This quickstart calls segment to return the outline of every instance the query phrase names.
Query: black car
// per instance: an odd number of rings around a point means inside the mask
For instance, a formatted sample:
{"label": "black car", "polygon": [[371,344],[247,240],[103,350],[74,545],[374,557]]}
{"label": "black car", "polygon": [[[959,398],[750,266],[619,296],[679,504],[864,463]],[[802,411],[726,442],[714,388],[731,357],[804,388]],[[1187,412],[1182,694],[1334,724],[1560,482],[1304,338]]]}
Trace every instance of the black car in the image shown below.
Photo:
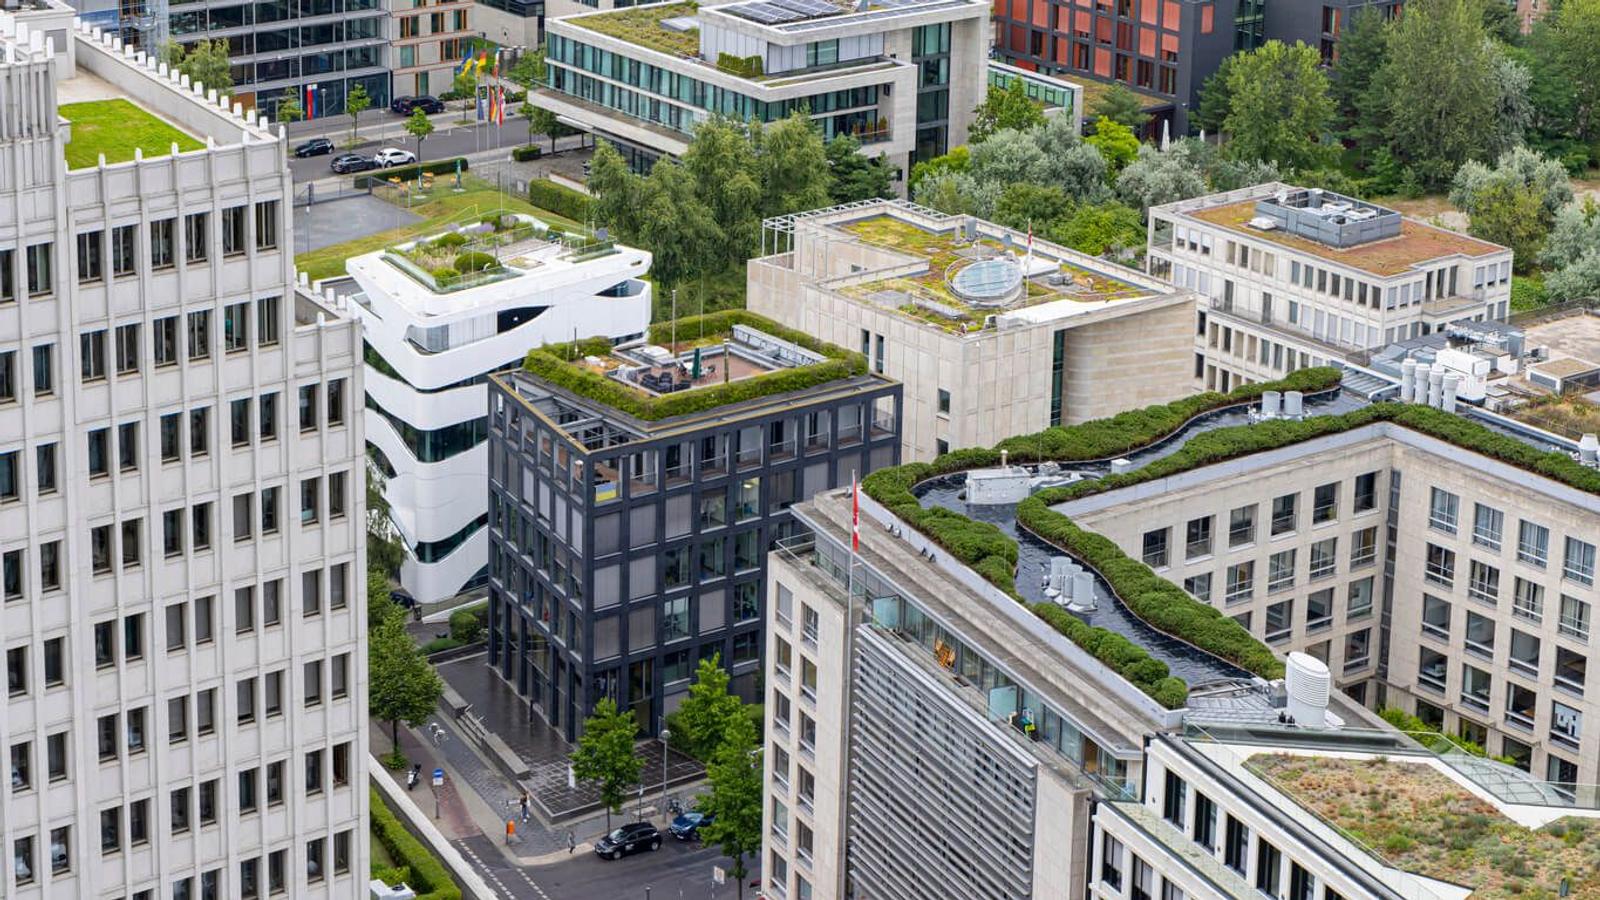
{"label": "black car", "polygon": [[333,152],[334,148],[332,141],[327,138],[313,138],[302,143],[294,148],[294,156],[298,158],[305,158],[318,155],[323,155]]}
{"label": "black car", "polygon": [[354,154],[344,154],[334,158],[330,165],[333,172],[340,174],[364,171],[379,168],[371,157]]}
{"label": "black car", "polygon": [[668,831],[672,836],[681,841],[694,841],[700,838],[700,829],[713,823],[716,816],[696,811],[688,811],[674,818],[669,826]]}
{"label": "black car", "polygon": [[594,843],[594,852],[601,857],[614,860],[647,849],[652,851],[660,849],[662,841],[661,834],[653,824],[645,822],[627,824],[619,827]]}
{"label": "black car", "polygon": [[391,103],[391,111],[400,115],[410,115],[414,109],[420,108],[427,114],[443,113],[445,108],[443,103],[434,97],[427,95],[420,96],[405,96],[397,98]]}

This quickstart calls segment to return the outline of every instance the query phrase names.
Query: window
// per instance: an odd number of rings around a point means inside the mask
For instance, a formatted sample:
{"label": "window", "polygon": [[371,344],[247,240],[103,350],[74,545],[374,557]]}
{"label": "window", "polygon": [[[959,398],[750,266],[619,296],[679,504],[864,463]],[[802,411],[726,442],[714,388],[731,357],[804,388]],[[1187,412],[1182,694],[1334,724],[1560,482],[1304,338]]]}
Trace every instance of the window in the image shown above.
{"label": "window", "polygon": [[314,569],[302,573],[302,604],[305,617],[320,615],[322,604],[321,577],[322,573],[320,569]]}
{"label": "window", "polygon": [[1374,580],[1372,575],[1362,579],[1350,582],[1348,586],[1347,601],[1347,621],[1363,617],[1370,614],[1372,610]]}
{"label": "window", "polygon": [[2,351],[0,355],[0,403],[16,402],[19,394],[17,366],[17,355],[15,351]]}
{"label": "window", "polygon": [[6,662],[9,696],[16,697],[27,693],[27,646],[8,649],[6,653]]}
{"label": "window", "polygon": [[942,389],[938,389],[937,396],[937,413],[944,415],[949,415],[951,408],[951,395],[949,391]]}
{"label": "window", "polygon": [[1212,578],[1211,573],[1202,573],[1185,579],[1183,586],[1186,591],[1201,601],[1209,603],[1211,598],[1211,584]]}
{"label": "window", "polygon": [[1520,577],[1514,578],[1513,615],[1533,622],[1537,624],[1542,622],[1544,587],[1538,584]]}
{"label": "window", "polygon": [[1191,520],[1186,524],[1186,559],[1192,559],[1209,555],[1212,551],[1212,531],[1213,517],[1207,516]]}
{"label": "window", "polygon": [[1501,511],[1477,502],[1474,509],[1473,543],[1498,552],[1501,548],[1504,516]]}
{"label": "window", "polygon": [[1337,538],[1327,538],[1311,545],[1310,554],[1309,578],[1314,581],[1335,574],[1337,563]]}
{"label": "window", "polygon": [[[344,424],[345,391],[346,379],[332,379],[327,385],[326,410],[327,423],[330,428]],[[746,480],[743,490],[749,491],[751,482]],[[757,489],[760,483],[756,479]]]}
{"label": "window", "polygon": [[299,387],[299,427],[302,432],[315,431],[318,426],[318,386],[314,384]]}
{"label": "window", "polygon": [[1368,528],[1358,530],[1352,534],[1352,544],[1350,560],[1350,568],[1354,569],[1375,563],[1378,526],[1373,526]]}
{"label": "window", "polygon": [[32,296],[49,293],[53,287],[52,267],[53,261],[53,245],[48,243],[29,246],[26,251],[27,277],[28,293]]}
{"label": "window", "polygon": [[1425,578],[1428,582],[1439,585],[1448,589],[1453,587],[1453,583],[1455,567],[1455,551],[1429,543],[1426,552]]}
{"label": "window", "polygon": [[1273,897],[1278,896],[1282,860],[1281,853],[1278,849],[1264,840],[1258,838],[1255,885],[1257,889]]}
{"label": "window", "polygon": [[339,654],[332,658],[330,666],[330,696],[336,700],[345,698],[348,694],[349,660],[349,654]]}
{"label": "window", "polygon": [[87,383],[104,379],[106,375],[106,342],[107,334],[105,330],[98,330],[80,334],[80,364],[82,382]]}
{"label": "window", "polygon": [[250,397],[229,401],[229,420],[231,444],[234,448],[247,447],[251,442]]}
{"label": "window", "polygon": [[255,719],[255,678],[245,678],[236,683],[236,690],[237,722],[242,725],[254,723]]}
{"label": "window", "polygon": [[1275,498],[1272,502],[1272,513],[1270,534],[1274,536],[1294,531],[1297,525],[1297,494],[1289,494]]}
{"label": "window", "polygon": [[1339,483],[1335,482],[1318,486],[1315,490],[1312,517],[1313,524],[1334,520],[1337,516],[1338,506]]}
{"label": "window", "polygon": [[319,516],[319,505],[320,479],[316,478],[301,480],[301,510],[300,519],[302,526],[317,523]]}
{"label": "window", "polygon": [[101,811],[100,819],[101,850],[103,855],[121,851],[121,808],[113,808]]}
{"label": "window", "polygon": [[1216,845],[1216,827],[1219,807],[1208,797],[1196,790],[1195,797],[1195,816],[1191,833],[1194,841],[1209,852],[1215,853]]}
{"label": "window", "polygon": [[1167,769],[1164,776],[1163,817],[1169,822],[1181,829],[1186,826],[1186,813],[1187,783],[1171,769]]}
{"label": "window", "polygon": [[189,411],[189,440],[191,456],[203,456],[209,452],[209,407],[203,407]]}
{"label": "window", "polygon": [[1145,564],[1155,568],[1165,567],[1168,563],[1168,540],[1170,529],[1164,528],[1147,532],[1143,535],[1143,560]]}
{"label": "window", "polygon": [[1466,706],[1484,712],[1490,711],[1490,697],[1492,686],[1491,677],[1488,672],[1467,664],[1462,665],[1463,679],[1461,689],[1461,702]]}
{"label": "window", "polygon": [[279,313],[281,306],[281,297],[268,297],[256,300],[257,326],[257,342],[259,346],[269,346],[277,344],[279,339]]}
{"label": "window", "polygon": [[153,348],[153,365],[158,368],[177,363],[180,350],[178,340],[178,316],[170,316],[154,320],[152,324]]}
{"label": "window", "polygon": [[1582,641],[1588,641],[1590,629],[1590,604],[1586,601],[1563,594],[1561,600],[1559,630],[1562,635]]}
{"label": "window", "polygon": [[47,638],[43,643],[43,653],[44,661],[43,665],[44,683],[47,688],[58,686],[64,684],[64,638]]}
{"label": "window", "polygon": [[1548,556],[1549,530],[1545,527],[1522,519],[1519,526],[1518,560],[1542,568],[1547,564]]}
{"label": "window", "polygon": [[278,215],[279,201],[272,200],[255,203],[255,245],[257,250],[270,250],[277,248],[278,238]]}
{"label": "window", "polygon": [[187,647],[186,615],[187,611],[185,603],[180,602],[171,604],[167,607],[165,619],[166,647],[169,653],[181,651]]}
{"label": "window", "polygon": [[282,692],[283,672],[271,672],[263,676],[263,708],[265,717],[270,718],[281,716],[283,711]]}
{"label": "window", "polygon": [[126,225],[113,228],[111,246],[112,267],[113,275],[119,277],[131,275],[136,271],[136,259],[135,246],[137,225]]}
{"label": "window", "polygon": [[1450,534],[1455,534],[1457,530],[1459,503],[1459,496],[1433,486],[1431,491],[1429,522],[1431,528]]}
{"label": "window", "polygon": [[1353,503],[1354,511],[1358,513],[1368,511],[1376,508],[1377,502],[1376,486],[1377,472],[1371,472],[1356,476]]}
{"label": "window", "polygon": [[175,218],[169,218],[151,222],[149,226],[150,256],[152,269],[159,269],[173,266],[175,262]]}
{"label": "window", "polygon": [[263,442],[275,440],[277,435],[276,416],[278,395],[274,393],[261,395],[258,404],[259,428],[259,436]]}
{"label": "window", "polygon": [[13,501],[20,498],[20,481],[19,452],[13,451],[0,454],[0,501]]}
{"label": "window", "polygon": [[199,691],[195,696],[195,714],[196,734],[202,736],[213,734],[215,730],[216,698],[216,688]]}
{"label": "window", "polygon": [[278,532],[278,488],[274,487],[263,488],[261,496],[261,533],[266,536]]}
{"label": "window", "polygon": [[328,580],[329,606],[330,610],[338,610],[346,608],[347,602],[348,563],[341,563],[330,566]]}
{"label": "window", "polygon": [[307,881],[312,882],[321,882],[324,877],[324,841],[321,837],[307,841],[306,848],[307,870]]}
{"label": "window", "polygon": [[1371,641],[1371,628],[1364,628],[1347,634],[1344,652],[1344,670],[1348,672],[1368,665],[1370,661]]}
{"label": "window", "polygon": [[179,696],[168,700],[167,718],[168,724],[169,744],[178,744],[187,741],[188,735],[187,696]]}
{"label": "window", "polygon": [[189,831],[191,826],[191,789],[186,787],[173,790],[170,795],[171,832],[175,834],[185,833]]}
{"label": "window", "polygon": [[1467,652],[1485,659],[1492,660],[1494,656],[1495,634],[1496,628],[1494,620],[1469,610],[1466,619],[1465,647]]}
{"label": "window", "polygon": [[219,780],[215,779],[200,783],[196,791],[197,809],[197,821],[201,826],[214,825],[217,821],[217,797],[219,789]]}
{"label": "window", "polygon": [[32,368],[34,393],[36,397],[44,397],[54,394],[53,367],[53,355],[54,345],[50,344],[37,345],[32,348]]}
{"label": "window", "polygon": [[323,753],[320,749],[305,753],[305,790],[308,795],[321,793],[323,789]]}
{"label": "window", "polygon": [[1250,599],[1253,594],[1253,562],[1248,561],[1230,566],[1227,571],[1225,602],[1232,603]]}
{"label": "window", "polygon": [[1252,543],[1255,539],[1255,521],[1257,506],[1253,504],[1233,509],[1230,514],[1229,544],[1230,548]]}
{"label": "window", "polygon": [[1296,565],[1296,551],[1293,547],[1273,554],[1269,559],[1267,589],[1269,593],[1290,589],[1294,584]]}
{"label": "window", "polygon": [[118,462],[120,471],[126,472],[138,469],[139,447],[137,422],[129,422],[118,425]]}
{"label": "window", "polygon": [[222,210],[221,221],[223,252],[226,256],[244,253],[246,249],[246,207],[238,206]]}
{"label": "window", "polygon": [[62,586],[61,577],[61,541],[50,541],[40,545],[40,578],[42,590],[47,591],[59,590]]}
{"label": "window", "polygon": [[1122,881],[1121,869],[1122,865],[1122,852],[1123,848],[1120,842],[1109,833],[1103,834],[1101,869],[1100,880],[1114,890],[1120,892]]}
{"label": "window", "polygon": [[351,744],[347,742],[336,745],[332,748],[332,783],[336,788],[349,786],[350,781]]}
{"label": "window", "polygon": [[30,836],[15,839],[13,846],[13,871],[17,886],[33,883],[34,879],[35,864],[34,853],[34,839]]}
{"label": "window", "polygon": [[1318,631],[1331,625],[1334,599],[1334,589],[1330,587],[1312,593],[1307,596],[1306,617],[1306,626],[1308,632]]}
{"label": "window", "polygon": [[328,500],[328,515],[330,519],[338,519],[343,518],[346,512],[346,491],[345,487],[347,473],[343,472],[329,473],[327,480]]}
{"label": "window", "polygon": [[1242,876],[1245,872],[1248,864],[1248,853],[1250,841],[1249,828],[1231,815],[1227,815],[1224,833],[1224,864]]}
{"label": "window", "polygon": [[1447,601],[1432,595],[1425,594],[1423,599],[1422,622],[1421,628],[1424,633],[1448,641],[1451,615],[1451,607]]}
{"label": "window", "polygon": [[1567,579],[1583,585],[1590,585],[1594,583],[1596,549],[1595,545],[1569,535],[1565,540],[1563,571],[1563,577]]}
{"label": "window", "polygon": [[248,301],[229,305],[224,308],[224,351],[230,353],[243,351],[248,349],[250,311]]}
{"label": "window", "polygon": [[211,355],[210,328],[211,311],[207,310],[201,310],[188,313],[186,331],[189,361],[195,361],[209,359]]}
{"label": "window", "polygon": [[116,374],[123,375],[136,373],[139,368],[139,326],[137,323],[118,326],[115,331]]}
{"label": "window", "polygon": [[1274,643],[1288,639],[1292,633],[1294,601],[1290,599],[1277,602],[1268,606],[1265,619],[1265,640]]}
{"label": "window", "polygon": [[191,263],[206,261],[208,257],[209,242],[208,213],[201,212],[185,215],[185,261]]}

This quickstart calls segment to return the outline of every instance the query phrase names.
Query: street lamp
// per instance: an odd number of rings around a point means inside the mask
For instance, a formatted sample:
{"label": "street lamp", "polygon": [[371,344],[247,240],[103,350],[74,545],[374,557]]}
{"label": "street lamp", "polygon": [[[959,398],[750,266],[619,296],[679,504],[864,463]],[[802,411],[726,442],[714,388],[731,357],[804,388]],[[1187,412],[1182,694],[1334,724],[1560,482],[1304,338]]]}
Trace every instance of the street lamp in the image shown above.
{"label": "street lamp", "polygon": [[667,777],[668,759],[670,751],[670,742],[671,733],[669,729],[663,728],[659,736],[663,746],[662,769],[662,806],[664,815],[666,819],[667,801]]}

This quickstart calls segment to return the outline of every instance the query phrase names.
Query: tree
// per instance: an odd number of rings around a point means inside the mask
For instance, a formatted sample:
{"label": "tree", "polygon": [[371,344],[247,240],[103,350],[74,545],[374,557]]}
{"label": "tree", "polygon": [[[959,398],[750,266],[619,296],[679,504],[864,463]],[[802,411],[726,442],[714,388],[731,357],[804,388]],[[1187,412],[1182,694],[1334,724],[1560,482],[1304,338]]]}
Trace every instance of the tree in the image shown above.
{"label": "tree", "polygon": [[1107,119],[1123,125],[1136,135],[1140,133],[1149,122],[1150,116],[1144,112],[1144,101],[1139,95],[1121,83],[1114,83],[1101,93],[1088,110],[1091,119],[1096,122]]}
{"label": "tree", "polygon": [[550,141],[551,152],[555,153],[557,133],[560,129],[560,123],[555,113],[548,109],[537,106],[525,100],[520,109],[520,113],[526,118],[529,137],[529,144],[532,145],[534,136],[541,134],[547,136]]}
{"label": "tree", "polygon": [[1600,250],[1600,207],[1591,195],[1581,204],[1575,203],[1563,207],[1556,215],[1554,224],[1546,240],[1540,259],[1541,264],[1553,271],[1570,266],[1587,253]]}
{"label": "tree", "polygon": [[1117,180],[1117,196],[1126,204],[1137,209],[1143,214],[1151,207],[1203,195],[1208,191],[1207,182],[1200,168],[1194,161],[1194,155],[1188,152],[1187,145],[1200,143],[1195,139],[1184,138],[1176,142],[1166,151],[1162,151],[1149,144],[1140,145],[1137,159],[1124,169]]}
{"label": "tree", "polygon": [[372,101],[364,86],[357,84],[351,87],[346,97],[346,113],[351,117],[351,139],[353,144],[357,140],[359,115],[371,107]]}
{"label": "tree", "polygon": [[1484,155],[1490,131],[1483,125],[1493,117],[1498,100],[1493,52],[1485,37],[1477,0],[1412,0],[1402,16],[1388,26],[1387,59],[1375,79],[1386,88],[1382,112],[1387,148],[1399,165],[1413,170],[1423,186],[1445,185],[1464,161]]}
{"label": "tree", "polygon": [[1520,272],[1529,269],[1539,254],[1548,228],[1542,221],[1540,196],[1533,187],[1497,180],[1486,185],[1475,197],[1477,212],[1470,218],[1469,231],[1473,236],[1512,248],[1515,268]]}
{"label": "tree", "polygon": [[637,232],[637,196],[642,180],[630,171],[626,162],[609,140],[598,140],[591,158],[589,178],[587,184],[591,197],[591,213],[599,224],[609,226],[623,240],[635,240]]}
{"label": "tree", "polygon": [[279,122],[292,122],[299,121],[305,118],[305,112],[300,102],[297,90],[290,90],[278,103],[276,109],[276,117]]}
{"label": "tree", "polygon": [[1236,53],[1225,58],[1214,72],[1205,79],[1200,89],[1198,106],[1190,121],[1201,129],[1215,134],[1221,132],[1232,102],[1228,79],[1233,67],[1233,62],[1240,54]]}
{"label": "tree", "polygon": [[1381,85],[1373,80],[1388,59],[1386,20],[1380,8],[1365,5],[1354,12],[1337,38],[1329,94],[1335,105],[1337,128],[1341,136],[1353,145],[1363,160],[1383,142],[1384,120],[1380,110],[1384,99]]}
{"label": "tree", "polygon": [[170,39],[161,47],[161,59],[171,67],[189,76],[191,83],[199,83],[208,88],[215,88],[221,96],[232,93],[233,82],[226,40],[220,38],[214,41],[202,39],[186,46]]}
{"label": "tree", "polygon": [[593,713],[586,719],[576,747],[570,757],[575,780],[599,786],[601,803],[606,807],[607,827],[609,832],[612,812],[618,812],[628,795],[628,788],[639,783],[642,762],[635,752],[635,738],[638,728],[633,711],[620,711],[612,698],[604,697],[595,706]]}
{"label": "tree", "polygon": [[393,601],[388,574],[378,567],[369,565],[367,572],[366,590],[367,604],[367,627],[369,634],[391,619],[404,620],[404,610]]}
{"label": "tree", "polygon": [[1122,168],[1133,161],[1137,156],[1140,144],[1138,139],[1129,127],[1113,119],[1100,117],[1094,124],[1094,133],[1084,140],[1097,149],[1112,172],[1120,172]]}
{"label": "tree", "polygon": [[975,118],[969,130],[969,144],[981,143],[998,130],[1011,129],[1026,131],[1044,123],[1045,117],[1039,105],[1026,95],[1026,83],[1019,77],[1011,80],[1004,89],[988,89],[984,101],[975,110]]}
{"label": "tree", "polygon": [[511,68],[507,74],[507,78],[525,89],[529,89],[544,83],[546,74],[545,54],[543,50],[535,50],[523,54]]}
{"label": "tree", "polygon": [[1293,46],[1271,39],[1254,51],[1234,55],[1228,78],[1230,105],[1223,126],[1229,137],[1224,151],[1234,158],[1273,161],[1286,168],[1316,168],[1330,159],[1329,147],[1321,141],[1331,125],[1335,109],[1317,49],[1297,41]]}
{"label": "tree", "polygon": [[820,131],[808,116],[796,110],[785,118],[754,132],[764,207],[762,217],[774,216],[829,206],[829,171]]}
{"label": "tree", "polygon": [[1550,302],[1559,302],[1600,297],[1600,248],[1589,251],[1565,268],[1548,276],[1544,283]]}
{"label": "tree", "polygon": [[1496,110],[1489,124],[1489,134],[1486,144],[1486,155],[1496,157],[1508,150],[1522,146],[1527,132],[1532,123],[1533,111],[1530,95],[1532,76],[1528,68],[1505,53],[1494,50],[1494,79],[1496,86]]}
{"label": "tree", "polygon": [[709,256],[697,269],[706,272],[716,272],[745,261],[754,253],[760,238],[760,207],[762,196],[757,154],[746,125],[719,115],[696,126],[694,137],[682,158],[682,163],[691,181],[691,191],[721,232],[721,241],[696,248],[697,253]]}
{"label": "tree", "polygon": [[1054,242],[1091,255],[1099,255],[1143,246],[1146,231],[1138,210],[1116,202],[1094,205],[1080,205],[1071,216],[1059,222],[1050,231],[1047,237]]}
{"label": "tree", "polygon": [[671,159],[662,159],[655,164],[649,176],[643,179],[637,198],[637,227],[632,238],[653,253],[652,274],[659,284],[671,287],[699,273],[720,271],[719,260],[706,249],[724,247],[725,235],[704,203],[696,196],[694,181],[682,163]]}
{"label": "tree", "polygon": [[908,182],[908,192],[913,193],[923,178],[949,172],[967,172],[970,165],[970,147],[964,144],[953,148],[943,155],[919,162],[914,164]]}
{"label": "tree", "polygon": [[745,865],[746,857],[760,852],[763,805],[761,752],[755,727],[748,717],[741,715],[729,723],[723,742],[705,769],[710,791],[700,799],[699,809],[715,817],[714,822],[701,828],[701,836],[708,845],[717,845],[732,862],[731,874],[739,886],[738,897],[742,900],[747,871]]}
{"label": "tree", "polygon": [[1483,24],[1486,34],[1500,44],[1511,44],[1520,39],[1520,26],[1514,4],[1505,2],[1496,2],[1489,0],[1482,5]]}
{"label": "tree", "polygon": [[894,196],[893,173],[881,155],[870,159],[861,153],[861,144],[853,135],[840,134],[827,143],[825,148],[832,180],[830,199],[837,204],[876,198],[890,198]]}
{"label": "tree", "polygon": [[1571,97],[1573,117],[1571,121],[1572,134],[1582,142],[1592,143],[1600,138],[1600,51],[1600,0],[1562,0],[1559,6],[1550,12],[1546,44],[1561,80]]}
{"label": "tree", "polygon": [[434,713],[443,691],[443,682],[405,629],[402,616],[383,617],[369,636],[369,712],[373,717],[390,723],[394,748],[393,760],[400,761],[398,728],[401,721],[412,727],[420,727]]}
{"label": "tree", "polygon": [[1520,147],[1499,156],[1493,169],[1475,161],[1469,161],[1460,168],[1452,182],[1449,198],[1451,203],[1470,216],[1476,215],[1480,209],[1482,192],[1490,185],[1499,182],[1532,189],[1540,200],[1539,218],[1547,228],[1553,225],[1557,214],[1573,200],[1574,194],[1565,169],[1560,162],[1545,157],[1525,147]]}
{"label": "tree", "polygon": [[436,128],[420,106],[414,109],[404,124],[404,129],[416,139],[418,163],[422,158],[422,143]]}
{"label": "tree", "polygon": [[719,655],[699,661],[695,680],[678,709],[670,718],[669,724],[673,745],[702,761],[712,759],[735,719],[746,717],[741,699],[729,693],[729,673],[721,666]]}
{"label": "tree", "polygon": [[1043,234],[1054,223],[1072,213],[1074,206],[1073,200],[1058,186],[1020,182],[1005,186],[993,212],[993,221],[1006,227]]}
{"label": "tree", "polygon": [[397,577],[405,556],[404,546],[393,520],[391,507],[384,493],[386,477],[370,454],[366,462],[366,540],[368,551],[368,565],[377,567],[388,576]]}
{"label": "tree", "polygon": [[[982,143],[971,147],[969,172],[977,181],[994,183],[999,190],[1013,183],[1042,183],[1046,180],[1047,157],[1032,134],[1004,128]],[[1120,127],[1111,122],[1111,128]]]}

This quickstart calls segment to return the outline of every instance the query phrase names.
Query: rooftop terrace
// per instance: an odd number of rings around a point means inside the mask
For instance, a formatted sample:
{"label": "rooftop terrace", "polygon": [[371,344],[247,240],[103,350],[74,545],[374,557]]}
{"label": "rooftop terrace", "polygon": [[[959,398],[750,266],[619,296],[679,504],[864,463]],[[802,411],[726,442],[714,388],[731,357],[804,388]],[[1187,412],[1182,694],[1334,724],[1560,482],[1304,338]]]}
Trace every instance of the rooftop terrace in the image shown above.
{"label": "rooftop terrace", "polygon": [[695,16],[699,5],[691,0],[685,2],[661,3],[623,8],[598,13],[584,14],[564,20],[573,25],[628,42],[639,46],[675,56],[696,56],[699,52],[699,28],[670,28],[662,23],[669,20]]}
{"label": "rooftop terrace", "polygon": [[529,275],[536,276],[557,266],[569,266],[619,252],[609,240],[596,240],[581,232],[563,230],[531,215],[502,209],[467,216],[440,232],[392,246],[382,252],[382,259],[433,293],[447,293]]}
{"label": "rooftop terrace", "polygon": [[1180,203],[1178,210],[1191,217],[1255,239],[1268,241],[1296,251],[1345,265],[1381,277],[1403,274],[1422,264],[1452,256],[1481,257],[1502,252],[1506,248],[1408,218],[1402,218],[1399,235],[1341,248],[1288,233],[1280,229],[1264,230],[1250,226],[1250,222],[1258,216],[1257,203],[1259,196],[1205,207],[1185,209]]}
{"label": "rooftop terrace", "polygon": [[1471,888],[1473,900],[1503,900],[1514,897],[1600,897],[1600,820],[1569,816],[1537,828],[1522,824],[1433,765],[1374,756],[1347,758],[1263,752],[1246,759],[1247,768],[1386,863],[1407,872]]}
{"label": "rooftop terrace", "polygon": [[964,332],[983,327],[985,316],[1062,301],[1081,304],[1084,311],[1150,295],[1153,291],[1113,274],[1111,266],[1091,267],[1089,258],[1072,259],[1040,240],[1030,253],[1025,240],[1014,240],[1007,231],[985,223],[967,233],[957,217],[950,217],[946,227],[934,228],[901,217],[880,213],[837,225],[836,229],[865,243],[927,260],[925,267],[910,271],[901,266],[884,269],[878,276],[844,278],[838,289],[844,294],[890,308],[950,332]]}

